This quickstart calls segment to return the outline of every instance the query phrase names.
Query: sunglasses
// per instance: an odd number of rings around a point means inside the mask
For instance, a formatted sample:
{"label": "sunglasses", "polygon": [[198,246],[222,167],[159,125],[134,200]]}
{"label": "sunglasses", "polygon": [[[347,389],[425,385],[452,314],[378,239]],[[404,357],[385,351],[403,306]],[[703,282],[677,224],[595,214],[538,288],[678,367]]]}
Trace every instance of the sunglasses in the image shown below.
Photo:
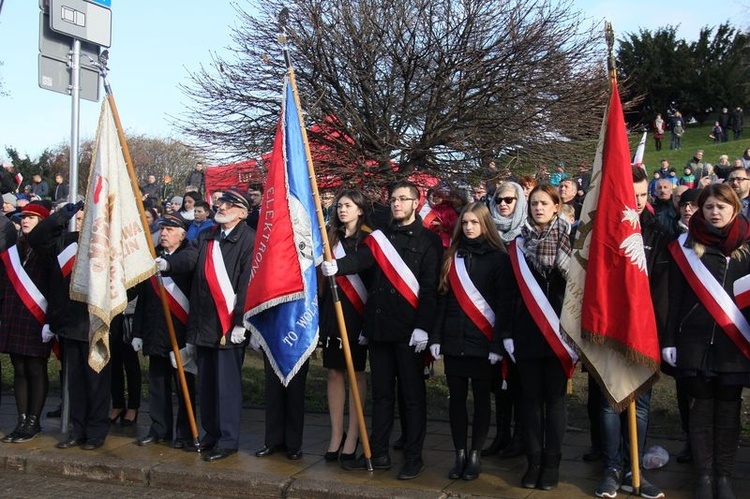
{"label": "sunglasses", "polygon": [[508,205],[512,204],[518,198],[514,197],[499,197],[495,198],[495,200],[497,204],[499,204],[504,203]]}

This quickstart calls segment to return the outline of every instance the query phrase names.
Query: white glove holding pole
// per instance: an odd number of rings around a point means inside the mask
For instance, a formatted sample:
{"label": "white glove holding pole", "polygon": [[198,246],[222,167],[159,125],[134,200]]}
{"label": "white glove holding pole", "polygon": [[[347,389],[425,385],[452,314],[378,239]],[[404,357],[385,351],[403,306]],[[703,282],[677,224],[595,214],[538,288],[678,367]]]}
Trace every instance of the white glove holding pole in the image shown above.
{"label": "white glove holding pole", "polygon": [[41,333],[42,341],[43,343],[47,343],[51,341],[55,335],[54,334],[50,329],[50,328],[49,324],[44,324]]}
{"label": "white glove holding pole", "polygon": [[261,350],[260,335],[259,333],[254,333],[251,335],[250,342],[250,346],[254,351],[258,352]]}
{"label": "white glove holding pole", "polygon": [[661,350],[662,355],[662,359],[668,364],[673,367],[676,367],[676,361],[677,351],[676,347],[666,347]]}
{"label": "white glove holding pole", "polygon": [[169,270],[169,262],[163,258],[158,256],[155,260],[155,262],[156,266],[159,272],[165,272]]}
{"label": "white glove holding pole", "polygon": [[232,330],[230,335],[230,339],[231,343],[236,344],[240,344],[245,340],[246,332],[245,328],[241,326],[235,326]]}
{"label": "white glove holding pole", "polygon": [[494,365],[498,363],[498,362],[502,360],[502,356],[499,354],[492,352],[490,352],[488,358],[488,359],[492,365]]}
{"label": "white glove holding pole", "polygon": [[338,271],[338,267],[335,259],[330,261],[323,261],[321,264],[321,270],[322,274],[326,277],[334,276]]}
{"label": "white glove holding pole", "polygon": [[419,353],[425,350],[427,346],[428,338],[428,333],[421,329],[415,328],[412,334],[410,339],[409,346],[414,346],[415,353]]}
{"label": "white glove holding pole", "polygon": [[514,350],[514,340],[509,338],[503,340],[503,346],[505,350],[508,354],[511,360],[515,363]]}
{"label": "white glove holding pole", "polygon": [[439,360],[441,357],[440,351],[441,349],[441,345],[439,344],[432,344],[434,345],[430,345],[429,349],[432,356],[435,360]]}
{"label": "white glove holding pole", "polygon": [[131,342],[132,349],[136,352],[138,352],[142,351],[143,344],[143,340],[140,338],[133,338]]}

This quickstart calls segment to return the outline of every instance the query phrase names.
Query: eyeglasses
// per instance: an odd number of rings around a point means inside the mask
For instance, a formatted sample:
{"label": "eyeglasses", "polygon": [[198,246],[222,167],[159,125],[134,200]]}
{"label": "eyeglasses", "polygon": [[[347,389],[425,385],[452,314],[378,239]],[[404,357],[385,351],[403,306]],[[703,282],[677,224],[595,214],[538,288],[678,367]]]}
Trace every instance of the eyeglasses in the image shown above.
{"label": "eyeglasses", "polygon": [[411,198],[403,196],[399,197],[392,197],[388,200],[389,204],[394,204],[397,202],[401,203],[405,203],[410,201],[414,201],[418,198]]}
{"label": "eyeglasses", "polygon": [[497,204],[505,203],[505,204],[509,205],[516,201],[517,197],[496,197],[495,200]]}
{"label": "eyeglasses", "polygon": [[728,179],[728,181],[729,183],[738,182],[740,183],[745,181],[750,180],[750,178],[740,177],[733,177],[735,178]]}

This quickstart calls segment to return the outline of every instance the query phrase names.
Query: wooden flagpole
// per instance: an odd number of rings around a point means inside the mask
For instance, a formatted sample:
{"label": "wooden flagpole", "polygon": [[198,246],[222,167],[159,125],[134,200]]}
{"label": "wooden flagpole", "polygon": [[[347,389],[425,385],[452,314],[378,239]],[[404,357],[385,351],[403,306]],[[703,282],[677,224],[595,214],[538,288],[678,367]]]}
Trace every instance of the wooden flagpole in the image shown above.
{"label": "wooden flagpole", "polygon": [[[628,432],[630,444],[630,458],[632,475],[633,495],[639,495],[641,482],[640,471],[639,453],[637,427],[636,408],[636,403],[634,398],[627,407]],[[614,43],[614,31],[610,22],[605,22],[605,36],[608,48],[608,70],[611,87],[614,88],[617,84],[616,64],[613,51]]]}
{"label": "wooden flagpole", "polygon": [[[156,258],[155,248],[148,227],[140,189],[138,185],[129,151],[111,88],[107,76],[107,69],[100,63],[99,68],[103,78],[106,96],[111,108],[120,143],[137,204],[142,225],[147,236],[148,245],[152,258]],[[195,447],[200,451],[199,442],[199,434],[186,380],[185,374],[170,310],[161,274],[157,271],[156,275],[161,303],[166,322],[172,348],[175,357],[180,385],[186,408]]]}
{"label": "wooden flagpole", "polygon": [[[321,205],[318,187],[310,150],[297,88],[294,69],[291,63],[286,36],[286,26],[288,19],[288,11],[285,7],[279,14],[280,33],[279,37],[298,113],[302,136],[306,154],[309,176],[316,208],[316,212],[323,243],[324,258],[327,262],[333,260],[324,217]],[[345,321],[336,283],[334,276],[329,276],[328,280],[332,290],[334,307],[342,343],[342,347],[346,363],[351,392],[354,399],[361,441],[363,446],[363,451],[368,471],[373,471],[371,460],[371,450],[363,410],[363,406],[358,388]]]}

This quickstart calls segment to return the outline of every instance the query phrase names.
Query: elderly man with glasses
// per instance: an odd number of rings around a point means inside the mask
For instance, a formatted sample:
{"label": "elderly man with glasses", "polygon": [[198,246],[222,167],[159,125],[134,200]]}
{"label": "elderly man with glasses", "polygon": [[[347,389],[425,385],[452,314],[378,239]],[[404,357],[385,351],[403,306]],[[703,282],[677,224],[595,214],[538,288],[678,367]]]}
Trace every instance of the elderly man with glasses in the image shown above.
{"label": "elderly man with glasses", "polygon": [[742,212],[745,216],[750,218],[750,176],[745,168],[741,166],[735,166],[728,173],[726,182],[730,185],[739,198],[742,204]]}

